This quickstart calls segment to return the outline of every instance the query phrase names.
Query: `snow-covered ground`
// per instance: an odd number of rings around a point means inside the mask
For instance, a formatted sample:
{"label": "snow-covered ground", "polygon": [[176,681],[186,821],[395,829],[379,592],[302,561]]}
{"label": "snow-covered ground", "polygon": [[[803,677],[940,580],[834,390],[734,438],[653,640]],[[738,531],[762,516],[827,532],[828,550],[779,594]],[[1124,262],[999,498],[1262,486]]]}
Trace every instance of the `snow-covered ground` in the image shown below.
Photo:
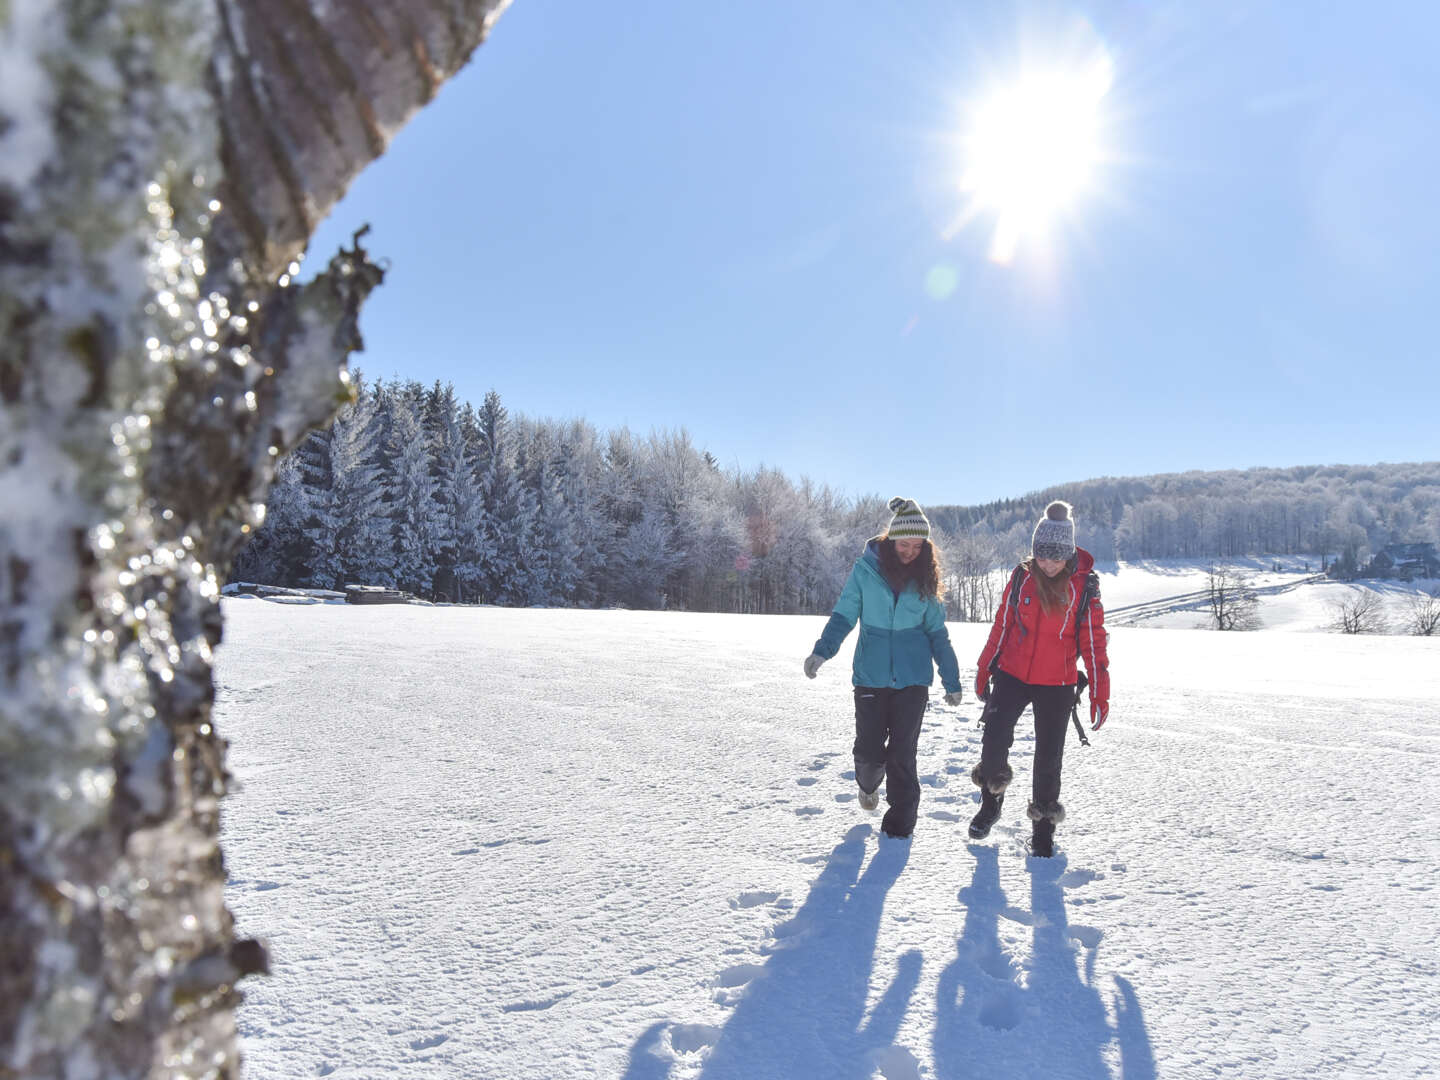
{"label": "snow-covered ground", "polygon": [[[1440,1076],[1440,703],[1440,639],[1116,628],[1112,636],[1113,718],[1086,749],[1069,744],[1058,857],[1033,860],[1021,848],[1031,740],[1023,721],[1016,747],[1017,786],[996,833],[980,844],[964,835],[977,798],[967,775],[979,748],[978,707],[932,705],[920,746],[921,818],[912,842],[885,841],[853,795],[848,649],[810,682],[799,671],[823,618],[289,604],[226,598],[217,715],[239,790],[225,802],[228,896],[242,933],[270,939],[275,974],[249,983],[240,1013],[250,1077],[749,1080],[840,1077],[1415,1078]],[[951,625],[963,668],[972,671],[985,627]]]}

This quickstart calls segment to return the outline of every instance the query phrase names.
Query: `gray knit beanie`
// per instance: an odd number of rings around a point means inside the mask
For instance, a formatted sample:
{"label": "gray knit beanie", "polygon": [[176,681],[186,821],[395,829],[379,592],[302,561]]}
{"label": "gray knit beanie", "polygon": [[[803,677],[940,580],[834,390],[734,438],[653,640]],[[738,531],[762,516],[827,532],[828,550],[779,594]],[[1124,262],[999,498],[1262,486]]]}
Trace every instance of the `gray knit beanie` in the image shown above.
{"label": "gray knit beanie", "polygon": [[930,523],[917,503],[913,500],[901,497],[893,497],[887,505],[894,515],[886,533],[887,538],[892,540],[909,538],[928,539],[930,535]]}
{"label": "gray knit beanie", "polygon": [[1071,504],[1056,500],[1048,506],[1044,515],[1036,525],[1032,538],[1032,555],[1036,558],[1068,561],[1076,552],[1074,520],[1070,517]]}

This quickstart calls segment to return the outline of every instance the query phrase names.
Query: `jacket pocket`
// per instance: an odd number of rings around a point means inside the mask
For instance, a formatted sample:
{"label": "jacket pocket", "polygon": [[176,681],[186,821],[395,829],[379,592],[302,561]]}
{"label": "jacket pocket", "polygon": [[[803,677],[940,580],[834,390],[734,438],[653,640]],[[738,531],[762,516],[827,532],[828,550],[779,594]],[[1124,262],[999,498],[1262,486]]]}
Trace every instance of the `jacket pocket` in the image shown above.
{"label": "jacket pocket", "polygon": [[885,629],[866,625],[862,623],[856,649],[854,664],[855,681],[859,685],[878,687],[887,687],[892,684],[891,667],[891,632]]}
{"label": "jacket pocket", "polygon": [[920,626],[894,632],[892,645],[894,681],[896,687],[920,685],[928,686],[932,684],[934,675],[929,638]]}

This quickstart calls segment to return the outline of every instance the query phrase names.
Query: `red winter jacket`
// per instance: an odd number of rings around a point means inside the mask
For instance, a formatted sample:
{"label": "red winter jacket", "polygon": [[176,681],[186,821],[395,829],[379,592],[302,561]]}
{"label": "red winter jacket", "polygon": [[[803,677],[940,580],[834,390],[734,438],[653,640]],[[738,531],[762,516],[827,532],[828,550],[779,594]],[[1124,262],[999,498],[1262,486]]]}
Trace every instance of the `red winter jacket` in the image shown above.
{"label": "red winter jacket", "polygon": [[1052,614],[1043,613],[1032,576],[1024,568],[1016,568],[1023,580],[1016,604],[1011,603],[1011,582],[1007,585],[986,645],[979,658],[977,682],[982,684],[987,680],[991,661],[998,658],[997,668],[1031,685],[1072,685],[1077,682],[1076,622],[1079,618],[1079,649],[1089,676],[1091,702],[1109,704],[1108,662],[1103,608],[1097,591],[1085,612],[1074,611],[1094,562],[1092,555],[1077,548],[1077,569],[1069,580],[1070,602],[1065,610]]}

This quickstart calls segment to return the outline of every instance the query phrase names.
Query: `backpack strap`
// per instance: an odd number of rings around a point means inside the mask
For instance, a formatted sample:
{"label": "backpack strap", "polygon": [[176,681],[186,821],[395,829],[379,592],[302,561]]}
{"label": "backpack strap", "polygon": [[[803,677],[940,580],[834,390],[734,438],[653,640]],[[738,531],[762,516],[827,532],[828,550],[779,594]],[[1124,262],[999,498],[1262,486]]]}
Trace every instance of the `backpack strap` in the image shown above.
{"label": "backpack strap", "polygon": [[[1007,588],[1005,606],[1013,608],[1018,615],[1019,596],[1023,585],[1025,571],[1023,563],[1017,565],[1013,571]],[[1000,638],[997,643],[995,652],[987,668],[993,676],[998,670],[998,661],[1009,633],[1012,616],[1008,614]]]}
{"label": "backpack strap", "polygon": [[1075,634],[1078,658],[1081,625],[1080,618],[1082,613],[1088,614],[1090,603],[1101,594],[1098,575],[1094,570],[1088,572],[1076,609]]}
{"label": "backpack strap", "polygon": [[1076,608],[1075,623],[1075,632],[1077,679],[1071,711],[1071,718],[1081,744],[1087,748],[1090,744],[1078,715],[1078,708],[1089,680],[1080,663],[1081,650],[1080,645],[1081,614],[1088,616],[1090,603],[1100,594],[1098,575],[1093,570],[1088,573]]}

